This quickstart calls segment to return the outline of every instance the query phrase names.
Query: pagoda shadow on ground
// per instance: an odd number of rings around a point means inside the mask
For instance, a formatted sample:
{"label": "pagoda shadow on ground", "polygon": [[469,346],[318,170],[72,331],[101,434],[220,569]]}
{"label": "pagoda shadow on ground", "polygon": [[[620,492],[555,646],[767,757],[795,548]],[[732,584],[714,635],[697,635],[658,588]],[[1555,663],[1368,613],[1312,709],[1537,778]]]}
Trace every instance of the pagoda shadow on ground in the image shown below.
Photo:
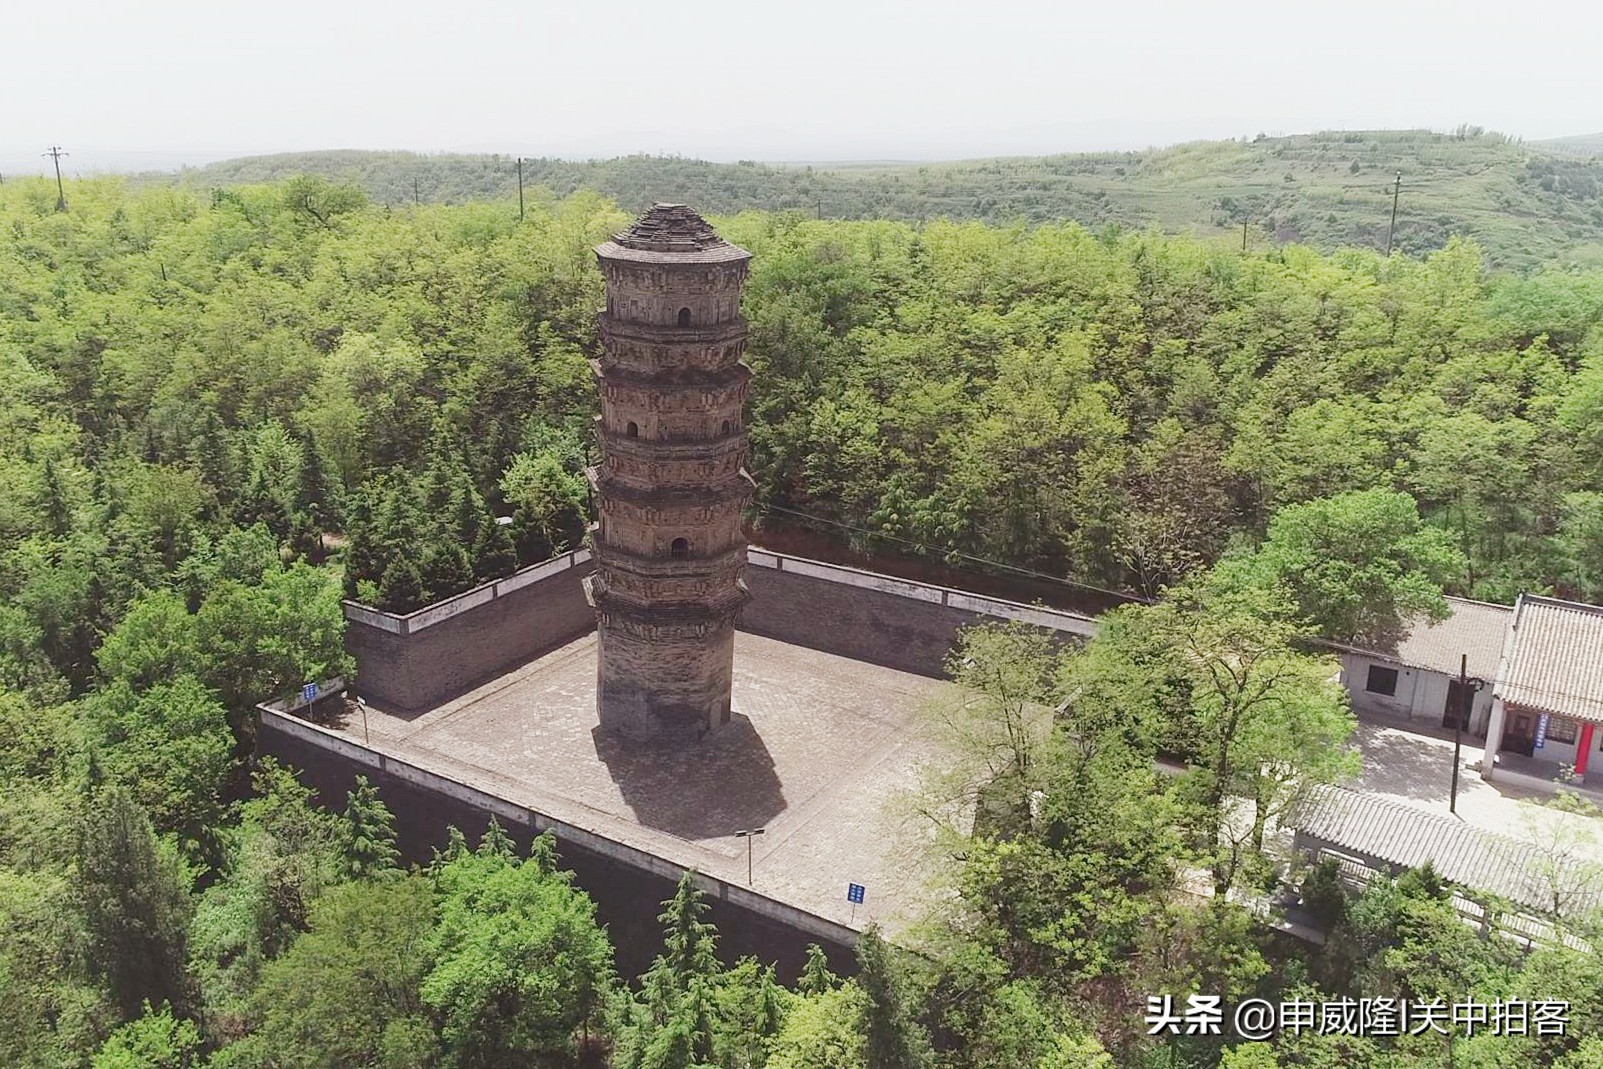
{"label": "pagoda shadow on ground", "polygon": [[696,742],[676,745],[632,740],[597,726],[590,730],[597,754],[638,822],[684,839],[697,840],[731,836],[738,831],[761,828],[785,810],[786,803],[772,756],[749,718],[736,712],[730,722]]}

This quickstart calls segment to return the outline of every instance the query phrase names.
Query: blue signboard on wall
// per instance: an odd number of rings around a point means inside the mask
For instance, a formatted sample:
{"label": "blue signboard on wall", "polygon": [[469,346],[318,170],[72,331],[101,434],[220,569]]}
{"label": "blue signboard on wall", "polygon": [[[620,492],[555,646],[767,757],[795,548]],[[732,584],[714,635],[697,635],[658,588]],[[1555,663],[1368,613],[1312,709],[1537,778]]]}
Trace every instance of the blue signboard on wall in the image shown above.
{"label": "blue signboard on wall", "polygon": [[1539,749],[1544,748],[1547,736],[1549,723],[1549,714],[1541,714],[1538,719],[1534,741],[1534,747]]}

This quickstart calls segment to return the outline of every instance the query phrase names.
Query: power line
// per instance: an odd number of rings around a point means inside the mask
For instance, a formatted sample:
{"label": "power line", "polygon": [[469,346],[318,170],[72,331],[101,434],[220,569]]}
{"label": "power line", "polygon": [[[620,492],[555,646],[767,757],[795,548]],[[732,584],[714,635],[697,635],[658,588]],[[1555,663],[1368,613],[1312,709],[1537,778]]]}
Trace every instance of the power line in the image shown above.
{"label": "power line", "polygon": [[61,173],[60,164],[61,157],[69,154],[56,145],[52,145],[48,151],[40,155],[47,156],[53,159],[58,187],[58,201],[56,209],[59,213],[67,210]]}
{"label": "power line", "polygon": [[954,557],[1013,573],[1118,598],[1122,600],[1147,603],[1151,600],[1129,592],[1116,590],[1029,569],[964,552],[931,545],[883,532],[860,527],[837,520],[775,505],[759,505],[763,511],[781,513],[914,547],[922,552],[937,551],[949,557]]}

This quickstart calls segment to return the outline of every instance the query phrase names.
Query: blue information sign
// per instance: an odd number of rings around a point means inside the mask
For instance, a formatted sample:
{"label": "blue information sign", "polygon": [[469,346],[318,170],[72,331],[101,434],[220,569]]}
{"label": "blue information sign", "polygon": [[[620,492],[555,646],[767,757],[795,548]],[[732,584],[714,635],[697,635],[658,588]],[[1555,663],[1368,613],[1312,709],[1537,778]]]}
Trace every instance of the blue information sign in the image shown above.
{"label": "blue information sign", "polygon": [[854,883],[848,883],[847,901],[855,905],[864,903],[866,894],[865,886]]}
{"label": "blue information sign", "polygon": [[1534,748],[1545,748],[1545,744],[1547,736],[1549,723],[1549,714],[1541,714],[1538,719],[1534,741]]}
{"label": "blue information sign", "polygon": [[310,682],[303,685],[301,689],[301,694],[303,702],[310,703],[316,700],[319,696],[319,685],[314,682]]}

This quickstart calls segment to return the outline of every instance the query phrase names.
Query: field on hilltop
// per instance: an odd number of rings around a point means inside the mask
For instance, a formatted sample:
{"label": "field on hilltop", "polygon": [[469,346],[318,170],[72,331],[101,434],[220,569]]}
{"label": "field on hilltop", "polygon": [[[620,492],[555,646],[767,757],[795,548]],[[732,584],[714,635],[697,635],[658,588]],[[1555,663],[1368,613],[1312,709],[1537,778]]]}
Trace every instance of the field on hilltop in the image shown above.
{"label": "field on hilltop", "polygon": [[[525,189],[563,196],[582,188],[601,192],[632,212],[660,200],[684,201],[718,215],[753,209],[846,219],[979,220],[990,223],[1076,221],[1090,227],[1150,228],[1247,240],[1249,244],[1301,242],[1326,250],[1350,245],[1385,248],[1395,175],[1402,173],[1394,247],[1413,255],[1443,247],[1454,233],[1473,237],[1494,265],[1523,270],[1551,260],[1603,262],[1603,161],[1587,155],[1583,137],[1533,145],[1467,127],[1451,134],[1426,131],[1337,131],[1245,141],[1198,142],[1160,149],[931,163],[776,165],[748,162],[725,164],[675,157],[633,156],[604,160],[525,159]],[[517,196],[516,163],[506,156],[334,151],[240,158],[182,172],[176,180],[202,186],[268,181],[303,173],[354,182],[378,203],[460,202]]]}

